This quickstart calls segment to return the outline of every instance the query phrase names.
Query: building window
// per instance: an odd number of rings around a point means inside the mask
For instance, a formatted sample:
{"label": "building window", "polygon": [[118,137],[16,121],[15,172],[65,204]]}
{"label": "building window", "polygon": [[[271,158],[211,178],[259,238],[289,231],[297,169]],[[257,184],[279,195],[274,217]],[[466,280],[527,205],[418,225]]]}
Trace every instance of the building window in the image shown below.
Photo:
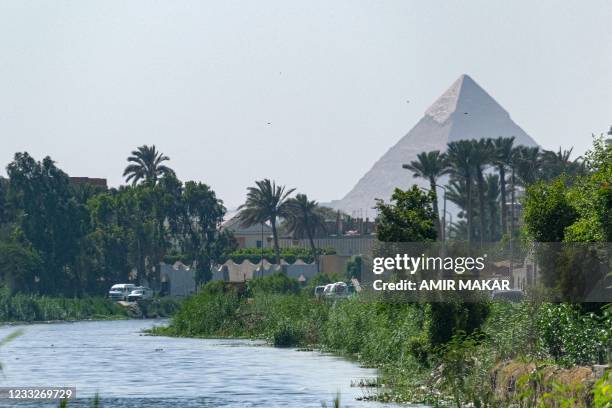
{"label": "building window", "polygon": [[256,247],[258,248],[262,248],[262,242],[261,240],[257,240],[256,243]]}

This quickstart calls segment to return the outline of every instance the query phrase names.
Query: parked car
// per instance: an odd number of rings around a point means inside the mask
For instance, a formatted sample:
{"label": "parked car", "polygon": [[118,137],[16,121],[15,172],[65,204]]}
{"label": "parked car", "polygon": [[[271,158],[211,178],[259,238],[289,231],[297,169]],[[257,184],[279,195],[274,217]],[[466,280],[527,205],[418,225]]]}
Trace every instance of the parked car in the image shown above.
{"label": "parked car", "polygon": [[135,289],[136,289],[136,285],[132,284],[116,284],[111,287],[108,293],[108,297],[112,300],[127,300],[130,293]]}
{"label": "parked car", "polygon": [[136,287],[128,296],[127,300],[131,302],[134,301],[149,299],[153,297],[153,290],[149,288],[145,287]]}
{"label": "parked car", "polygon": [[349,296],[350,292],[349,287],[345,282],[338,282],[326,285],[323,290],[323,297],[330,299],[343,298]]}
{"label": "parked car", "polygon": [[315,286],[314,294],[317,299],[321,298],[323,296],[324,292],[325,286],[317,286],[316,288]]}
{"label": "parked car", "polygon": [[337,282],[333,284],[332,292],[335,297],[347,297],[349,294],[349,290],[347,284],[344,282]]}

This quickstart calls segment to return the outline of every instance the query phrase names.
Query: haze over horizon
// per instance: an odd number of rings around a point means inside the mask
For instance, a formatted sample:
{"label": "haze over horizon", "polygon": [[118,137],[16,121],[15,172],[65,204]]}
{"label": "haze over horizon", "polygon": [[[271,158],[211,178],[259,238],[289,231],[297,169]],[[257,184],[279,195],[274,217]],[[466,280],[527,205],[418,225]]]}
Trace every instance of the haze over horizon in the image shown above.
{"label": "haze over horizon", "polygon": [[462,74],[468,74],[507,110],[514,121],[547,150],[575,147],[575,158],[591,145],[591,134],[606,133],[612,122],[612,3],[602,0],[587,2],[469,1],[462,4],[420,1],[355,2],[351,1],[287,3],[279,0],[252,2],[206,2],[156,3],[139,0],[130,2],[10,1],[0,2],[0,142],[0,176],[16,151],[27,151],[37,159],[49,154],[69,175],[107,178],[111,187],[124,183],[121,175],[130,151],[143,144],[154,144],[167,155],[179,178],[207,182],[230,209],[242,203],[247,187],[257,179],[268,177],[324,202],[342,198],[372,165],[416,124],[433,102]]}

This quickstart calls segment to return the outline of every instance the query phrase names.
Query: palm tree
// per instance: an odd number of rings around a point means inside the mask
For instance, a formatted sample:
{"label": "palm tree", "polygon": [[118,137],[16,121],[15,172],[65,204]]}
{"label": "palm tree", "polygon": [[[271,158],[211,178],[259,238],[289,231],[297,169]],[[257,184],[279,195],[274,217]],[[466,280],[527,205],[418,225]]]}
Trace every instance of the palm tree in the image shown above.
{"label": "palm tree", "polygon": [[514,162],[516,169],[516,175],[520,183],[524,188],[534,183],[541,178],[541,168],[540,151],[538,147],[530,147],[519,145],[516,149],[514,158]]}
{"label": "palm tree", "polygon": [[239,219],[245,227],[270,222],[272,229],[274,244],[276,263],[280,263],[280,250],[278,240],[277,225],[277,218],[288,216],[288,210],[286,202],[288,197],[295,189],[290,189],[285,192],[285,186],[278,186],[272,181],[268,179],[257,181],[255,186],[248,188],[247,198],[245,203],[239,207]]}
{"label": "palm tree", "polygon": [[511,218],[510,237],[513,239],[515,219],[516,195],[516,187],[519,181],[523,186],[527,186],[534,182],[538,178],[539,166],[539,147],[528,147],[520,145],[513,148],[512,150],[510,162],[511,174],[510,180],[511,184]]}
{"label": "palm tree", "polygon": [[472,219],[473,215],[472,206],[472,188],[474,172],[471,159],[473,147],[472,143],[466,139],[448,143],[447,154],[450,173],[456,177],[463,180],[466,190],[466,208],[467,230],[467,241],[471,242],[473,231]]}
{"label": "palm tree", "polygon": [[465,180],[457,178],[453,176],[449,181],[450,182],[446,185],[447,191],[447,199],[457,205],[461,209],[460,216],[461,218],[465,218],[465,215],[467,211],[467,200],[466,196],[467,188],[465,184]]}
{"label": "palm tree", "polygon": [[448,169],[446,161],[446,155],[437,150],[433,151],[419,153],[416,160],[402,166],[404,168],[412,171],[414,177],[422,178],[428,180],[430,184],[430,190],[434,193],[433,208],[436,215],[436,227],[439,237],[443,236],[441,228],[436,190],[437,182],[438,178],[447,173]]}
{"label": "palm tree", "polygon": [[319,228],[325,230],[325,219],[322,211],[316,201],[309,201],[305,194],[297,194],[295,198],[288,199],[286,203],[287,210],[286,221],[286,226],[288,231],[299,237],[306,236],[309,240],[312,253],[313,259],[317,265],[317,272],[319,267],[318,262],[317,250],[314,241],[314,237],[315,231]]}
{"label": "palm tree", "polygon": [[498,236],[497,228],[498,226],[498,199],[500,195],[500,189],[499,176],[496,174],[487,174],[485,182],[486,184],[486,195],[489,217],[489,234],[491,241],[497,240]]}
{"label": "palm tree", "polygon": [[507,230],[506,184],[506,168],[511,165],[513,144],[514,142],[514,137],[505,138],[501,137],[493,140],[493,144],[495,152],[494,163],[497,167],[499,175],[501,202],[501,220],[502,234],[506,234]]}
{"label": "palm tree", "polygon": [[540,161],[542,168],[543,177],[547,180],[553,180],[562,174],[566,174],[572,176],[582,173],[584,169],[583,164],[579,158],[572,160],[570,159],[573,148],[566,150],[559,148],[558,152],[544,150],[540,155]]}
{"label": "palm tree", "polygon": [[136,185],[140,180],[144,180],[145,183],[153,185],[157,182],[158,178],[164,175],[174,175],[174,171],[161,163],[171,159],[162,153],[157,151],[155,145],[150,146],[144,145],[137,148],[137,150],[131,152],[131,156],[128,157],[127,161],[133,163],[128,165],[124,170],[123,177],[127,176],[126,183],[132,181],[132,185]]}
{"label": "palm tree", "polygon": [[[467,218],[467,189],[464,178],[462,179],[452,176],[449,182],[446,186],[447,199],[457,205],[460,210],[457,214],[459,218]],[[467,235],[467,228],[461,228],[460,230],[455,228],[454,230],[455,234],[454,235],[455,239],[466,239]],[[466,220],[463,224],[467,225]],[[452,224],[450,230],[453,230]]]}
{"label": "palm tree", "polygon": [[485,187],[484,170],[492,160],[493,156],[493,151],[492,144],[490,139],[481,139],[477,140],[471,140],[472,146],[472,151],[470,160],[475,173],[478,193],[478,201],[479,207],[478,211],[479,225],[479,233],[480,243],[482,244],[485,238],[486,231],[485,222]]}

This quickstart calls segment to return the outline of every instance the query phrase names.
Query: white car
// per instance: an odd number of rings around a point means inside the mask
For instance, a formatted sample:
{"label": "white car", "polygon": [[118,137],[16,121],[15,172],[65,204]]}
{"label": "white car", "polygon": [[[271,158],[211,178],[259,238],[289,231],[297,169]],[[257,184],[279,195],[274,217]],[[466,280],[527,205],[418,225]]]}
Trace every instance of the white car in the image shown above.
{"label": "white car", "polygon": [[135,301],[148,299],[152,298],[153,294],[153,293],[152,289],[145,287],[136,287],[128,296],[127,300],[131,302]]}
{"label": "white car", "polygon": [[116,284],[111,287],[108,293],[109,299],[114,300],[127,300],[130,293],[135,289],[136,289],[136,285],[132,284]]}
{"label": "white car", "polygon": [[332,293],[337,297],[345,297],[349,295],[349,290],[347,284],[344,282],[337,282],[333,284]]}
{"label": "white car", "polygon": [[334,299],[347,297],[349,294],[349,288],[345,282],[338,282],[326,285],[323,292],[323,296],[330,299]]}
{"label": "white car", "polygon": [[316,286],[314,292],[315,297],[318,299],[319,299],[323,296],[324,292],[325,286]]}
{"label": "white car", "polygon": [[333,293],[333,284],[326,284],[323,291],[323,295],[327,297],[327,296],[331,296]]}

